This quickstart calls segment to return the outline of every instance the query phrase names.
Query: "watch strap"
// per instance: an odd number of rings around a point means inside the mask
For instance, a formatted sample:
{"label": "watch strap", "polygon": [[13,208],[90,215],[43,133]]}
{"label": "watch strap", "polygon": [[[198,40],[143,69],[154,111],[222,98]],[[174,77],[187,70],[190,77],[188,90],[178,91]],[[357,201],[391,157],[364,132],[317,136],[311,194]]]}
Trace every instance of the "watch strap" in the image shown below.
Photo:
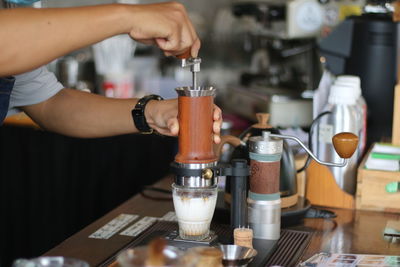
{"label": "watch strap", "polygon": [[153,129],[149,126],[146,120],[145,113],[145,108],[147,104],[150,100],[163,100],[162,96],[156,95],[148,95],[138,100],[137,104],[136,104],[134,109],[131,112],[132,116],[135,126],[140,132],[141,133],[145,134],[149,134],[153,133]]}

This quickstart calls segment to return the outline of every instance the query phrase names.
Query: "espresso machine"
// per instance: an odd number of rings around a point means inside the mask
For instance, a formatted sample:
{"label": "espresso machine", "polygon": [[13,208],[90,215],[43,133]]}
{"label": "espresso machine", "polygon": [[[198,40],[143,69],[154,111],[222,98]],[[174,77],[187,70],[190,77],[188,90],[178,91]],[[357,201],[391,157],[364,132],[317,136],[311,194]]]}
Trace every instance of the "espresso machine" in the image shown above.
{"label": "espresso machine", "polygon": [[232,12],[238,20],[243,20],[243,24],[248,25],[244,33],[243,46],[249,61],[249,66],[242,72],[239,84],[228,86],[229,101],[224,102],[224,108],[228,111],[255,122],[255,113],[267,113],[271,115],[270,124],[274,127],[308,127],[312,121],[312,100],[304,91],[316,89],[321,71],[316,51],[316,39],[323,25],[323,5],[317,0],[234,0],[232,4]]}

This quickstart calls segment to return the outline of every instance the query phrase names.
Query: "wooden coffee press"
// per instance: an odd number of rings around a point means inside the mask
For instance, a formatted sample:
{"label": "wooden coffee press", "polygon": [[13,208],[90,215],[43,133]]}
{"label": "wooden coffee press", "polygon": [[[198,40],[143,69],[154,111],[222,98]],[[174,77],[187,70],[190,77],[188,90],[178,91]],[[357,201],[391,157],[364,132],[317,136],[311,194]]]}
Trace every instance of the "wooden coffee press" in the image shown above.
{"label": "wooden coffee press", "polygon": [[172,170],[175,175],[174,185],[172,184],[174,205],[179,225],[179,235],[180,239],[200,242],[205,242],[209,244],[215,240],[216,236],[208,229],[214,212],[218,190],[217,186],[218,178],[216,168],[218,161],[213,149],[213,119],[215,88],[210,86],[198,86],[196,74],[200,71],[201,58],[182,58],[182,67],[189,67],[193,75],[193,86],[175,88],[178,95],[178,118],[180,127],[178,137],[178,152],[173,163],[171,164]]}

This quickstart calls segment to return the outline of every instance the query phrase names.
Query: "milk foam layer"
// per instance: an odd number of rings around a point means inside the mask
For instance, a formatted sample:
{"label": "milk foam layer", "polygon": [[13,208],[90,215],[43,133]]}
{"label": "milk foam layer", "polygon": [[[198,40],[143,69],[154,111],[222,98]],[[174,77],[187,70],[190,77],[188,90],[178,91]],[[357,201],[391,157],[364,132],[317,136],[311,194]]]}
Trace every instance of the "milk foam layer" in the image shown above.
{"label": "milk foam layer", "polygon": [[190,236],[197,236],[208,235],[210,223],[212,219],[216,204],[217,195],[210,195],[206,197],[198,197],[190,198],[173,194],[173,199],[176,215],[178,219],[179,226],[180,232],[181,237]]}

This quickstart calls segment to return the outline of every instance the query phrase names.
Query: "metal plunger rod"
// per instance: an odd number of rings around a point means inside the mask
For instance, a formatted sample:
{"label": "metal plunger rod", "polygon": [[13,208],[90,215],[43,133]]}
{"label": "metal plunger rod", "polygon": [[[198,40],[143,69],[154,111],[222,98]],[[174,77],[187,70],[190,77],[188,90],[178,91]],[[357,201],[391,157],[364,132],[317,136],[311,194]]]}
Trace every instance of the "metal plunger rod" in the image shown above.
{"label": "metal plunger rod", "polygon": [[201,58],[188,58],[186,59],[182,59],[182,67],[190,67],[190,71],[192,72],[192,88],[195,90],[199,90],[198,84],[197,81],[197,73],[200,72],[200,68]]}
{"label": "metal plunger rod", "polygon": [[197,77],[196,72],[193,71],[192,74],[193,85],[192,85],[195,90],[197,87]]}
{"label": "metal plunger rod", "polygon": [[190,71],[192,72],[192,88],[195,90],[199,90],[200,88],[198,87],[197,78],[197,73],[200,72],[200,68],[201,58],[192,58],[190,54],[190,50],[187,50],[186,52],[181,55],[177,56],[183,61],[181,61],[181,65],[183,68],[188,67],[190,67]]}

